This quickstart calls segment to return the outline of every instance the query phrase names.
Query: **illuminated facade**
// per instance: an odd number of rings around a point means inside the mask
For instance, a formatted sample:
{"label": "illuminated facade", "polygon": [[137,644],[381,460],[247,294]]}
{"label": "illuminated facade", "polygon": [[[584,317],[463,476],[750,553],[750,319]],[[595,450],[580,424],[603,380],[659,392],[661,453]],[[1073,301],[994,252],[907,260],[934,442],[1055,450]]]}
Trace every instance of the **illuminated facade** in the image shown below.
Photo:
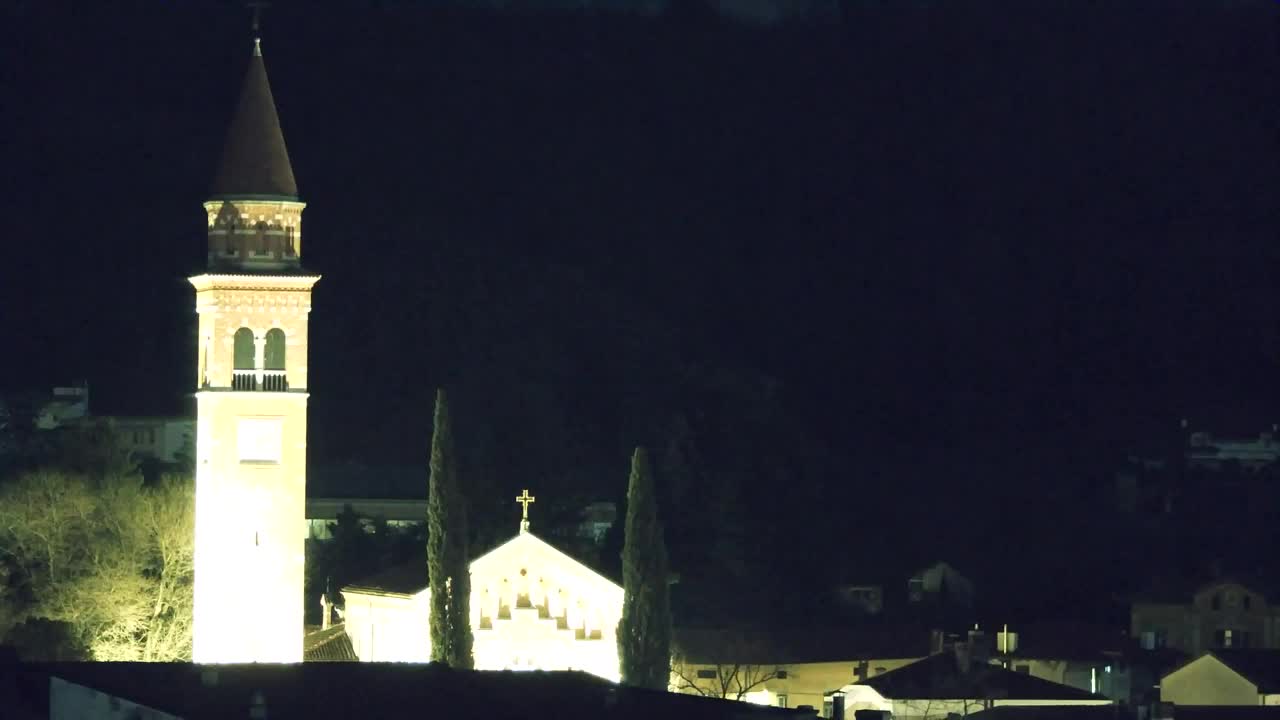
{"label": "illuminated facade", "polygon": [[[476,670],[582,670],[613,681],[621,679],[615,632],[622,613],[623,589],[532,534],[525,519],[517,536],[471,563],[471,615]],[[425,565],[393,570],[342,590],[345,601],[345,625],[354,650],[361,661],[426,662],[430,659],[429,602]]]}
{"label": "illuminated facade", "polygon": [[298,662],[302,660],[307,387],[307,323],[313,284],[320,278],[300,268],[302,209],[257,40],[211,197],[205,205],[208,233],[208,272],[189,279],[195,289],[199,331],[197,381],[195,590],[193,658],[198,663],[255,662]]}

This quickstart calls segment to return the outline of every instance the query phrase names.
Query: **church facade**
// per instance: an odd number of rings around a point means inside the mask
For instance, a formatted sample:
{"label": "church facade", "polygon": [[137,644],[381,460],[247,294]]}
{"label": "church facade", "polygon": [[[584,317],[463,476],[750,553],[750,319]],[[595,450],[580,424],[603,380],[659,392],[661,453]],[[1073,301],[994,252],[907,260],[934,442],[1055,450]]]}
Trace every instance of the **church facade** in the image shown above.
{"label": "church facade", "polygon": [[210,199],[205,204],[208,244],[206,273],[189,278],[195,290],[198,319],[196,458],[196,523],[194,582],[193,658],[197,663],[299,662],[303,654],[303,571],[304,567],[308,324],[312,287],[319,278],[301,268],[301,214],[305,206],[300,200],[257,40]]}
{"label": "church facade", "polygon": [[[616,634],[623,607],[623,589],[530,532],[526,518],[515,537],[472,562],[470,610],[476,670],[582,670],[615,682],[620,679]],[[430,659],[429,592],[424,562],[388,571],[343,588],[345,628],[356,655],[364,662],[426,662]]]}

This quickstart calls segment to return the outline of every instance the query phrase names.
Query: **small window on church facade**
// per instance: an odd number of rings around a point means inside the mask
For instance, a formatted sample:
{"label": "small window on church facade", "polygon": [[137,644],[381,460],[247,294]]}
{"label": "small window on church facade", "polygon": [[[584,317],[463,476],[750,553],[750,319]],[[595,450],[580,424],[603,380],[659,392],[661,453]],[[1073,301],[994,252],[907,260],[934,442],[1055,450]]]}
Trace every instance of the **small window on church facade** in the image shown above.
{"label": "small window on church facade", "polygon": [[712,669],[697,670],[697,677],[700,679],[715,679],[717,676],[716,670]]}

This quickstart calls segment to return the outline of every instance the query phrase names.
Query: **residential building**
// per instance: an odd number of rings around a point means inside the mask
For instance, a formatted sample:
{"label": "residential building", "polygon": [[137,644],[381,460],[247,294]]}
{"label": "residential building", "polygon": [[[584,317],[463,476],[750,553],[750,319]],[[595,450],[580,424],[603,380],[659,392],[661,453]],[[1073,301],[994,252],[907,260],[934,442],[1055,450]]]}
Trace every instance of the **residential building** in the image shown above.
{"label": "residential building", "polygon": [[316,540],[326,540],[331,538],[331,524],[335,523],[339,515],[348,510],[358,515],[368,531],[372,532],[375,520],[385,521],[388,526],[402,529],[426,523],[427,499],[361,498],[308,497],[306,501],[307,539]]}
{"label": "residential building", "polygon": [[937,562],[914,573],[908,581],[908,601],[913,604],[936,604],[964,608],[969,608],[973,606],[975,591],[974,584],[947,562]]}
{"label": "residential building", "polygon": [[1255,706],[1280,706],[1280,650],[1244,649],[1210,650],[1162,677],[1160,683],[1160,697],[1162,702],[1178,705]]}
{"label": "residential building", "polygon": [[1010,670],[1104,696],[1117,701],[1130,701],[1133,688],[1133,667],[1126,658],[1125,650],[1129,642],[1121,630],[1106,626],[1075,622],[1040,622],[1020,625],[1011,630],[1008,625],[995,634],[990,661]]}
{"label": "residential building", "polygon": [[1191,656],[1198,656],[1208,650],[1250,648],[1280,649],[1280,609],[1270,604],[1262,593],[1241,583],[1229,580],[1219,580],[1202,587],[1182,602],[1135,601],[1131,609],[1131,636],[1137,639],[1143,649],[1173,648]]}
{"label": "residential building", "polygon": [[169,464],[193,460],[195,452],[195,420],[191,418],[173,417],[143,417],[109,416],[104,418],[114,426],[119,442],[139,459],[150,459]]}
{"label": "residential building", "polygon": [[83,419],[89,415],[89,389],[87,383],[74,386],[53,388],[50,397],[41,402],[35,410],[34,424],[36,429],[49,430],[61,427]]}
{"label": "residential building", "polygon": [[898,669],[928,656],[935,644],[935,634],[922,626],[877,624],[846,627],[764,628],[677,628],[673,644],[672,689],[676,692],[726,698],[782,707],[820,707],[827,690]]}
{"label": "residential building", "polygon": [[1237,464],[1244,470],[1255,471],[1275,463],[1280,456],[1280,442],[1277,438],[1277,425],[1272,425],[1271,429],[1251,438],[1215,437],[1208,432],[1192,432],[1189,437],[1186,458],[1188,466],[1220,469],[1229,464]]}
{"label": "residential building", "polygon": [[957,643],[951,652],[938,653],[922,660],[859,682],[845,685],[827,693],[823,715],[827,717],[854,717],[859,710],[866,710],[892,713],[893,718],[902,720],[944,718],[950,715],[965,715],[1002,706],[1100,706],[1112,704],[1108,698],[1066,685],[1045,680],[987,663],[977,662],[968,643]]}

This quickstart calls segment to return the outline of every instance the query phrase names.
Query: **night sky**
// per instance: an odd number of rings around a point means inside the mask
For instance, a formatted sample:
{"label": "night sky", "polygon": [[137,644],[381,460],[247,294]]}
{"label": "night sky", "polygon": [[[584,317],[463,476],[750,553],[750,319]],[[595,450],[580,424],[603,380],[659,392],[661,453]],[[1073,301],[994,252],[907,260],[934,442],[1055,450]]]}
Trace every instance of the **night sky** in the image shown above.
{"label": "night sky", "polygon": [[[331,11],[326,4],[277,1],[263,19],[263,51],[301,194],[305,201],[303,265],[322,274],[311,315],[311,463],[425,464],[434,387],[453,389],[460,426],[501,498],[525,485],[613,497],[622,492],[629,446],[661,443],[673,413],[704,420],[708,439],[762,414],[756,441],[785,443],[804,471],[731,485],[768,525],[786,514],[812,526],[861,512],[912,535],[920,507],[960,514],[981,527],[990,512],[1085,492],[1129,446],[1168,431],[1184,416],[1201,428],[1253,435],[1277,420],[1279,337],[1277,2],[867,2],[847,1],[842,21],[736,26],[693,11],[648,18],[609,13],[493,13],[398,1]],[[247,13],[235,4],[159,2],[71,8],[57,3],[9,2],[1,8],[5,251],[0,267],[0,385],[11,391],[88,379],[97,413],[179,413],[194,382],[194,295],[185,278],[201,269],[205,245],[203,208],[251,48]],[[963,551],[978,556],[1009,541],[987,528]],[[731,441],[705,440],[704,454],[733,454]]]}

